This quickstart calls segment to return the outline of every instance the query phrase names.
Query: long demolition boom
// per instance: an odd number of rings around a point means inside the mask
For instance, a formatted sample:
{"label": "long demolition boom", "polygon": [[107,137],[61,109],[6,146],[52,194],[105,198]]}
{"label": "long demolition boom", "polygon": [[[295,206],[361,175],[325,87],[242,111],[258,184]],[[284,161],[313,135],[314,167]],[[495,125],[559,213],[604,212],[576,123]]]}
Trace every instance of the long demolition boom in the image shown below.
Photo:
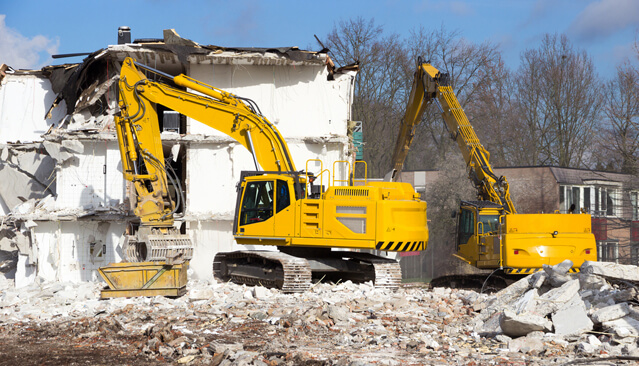
{"label": "long demolition boom", "polygon": [[479,200],[494,202],[504,207],[505,213],[517,213],[510,196],[508,183],[505,177],[497,177],[493,171],[489,161],[490,154],[481,144],[463,109],[449,84],[449,75],[441,73],[434,67],[428,63],[423,63],[420,57],[414,79],[405,114],[401,122],[400,131],[397,139],[392,161],[392,165],[398,175],[401,171],[413,139],[416,126],[420,123],[427,106],[434,102],[438,105],[451,137],[458,145],[465,160],[470,178],[476,188]]}

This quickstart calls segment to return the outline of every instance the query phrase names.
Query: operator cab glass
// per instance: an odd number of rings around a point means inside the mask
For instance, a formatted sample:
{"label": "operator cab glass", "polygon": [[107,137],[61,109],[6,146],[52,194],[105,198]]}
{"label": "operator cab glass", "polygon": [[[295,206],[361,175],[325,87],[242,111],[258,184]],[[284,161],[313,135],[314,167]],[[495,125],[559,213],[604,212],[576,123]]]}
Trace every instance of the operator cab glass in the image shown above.
{"label": "operator cab glass", "polygon": [[499,228],[499,215],[479,215],[479,222],[482,224],[479,224],[479,234],[485,234],[493,232],[497,232]]}
{"label": "operator cab glass", "polygon": [[474,211],[468,209],[462,208],[461,213],[459,217],[458,234],[458,245],[462,245],[467,243],[470,238],[474,235],[475,230],[475,226]]}
{"label": "operator cab glass", "polygon": [[277,189],[276,206],[278,214],[282,210],[289,206],[291,202],[290,197],[289,188],[287,182],[282,180],[277,180]]}
{"label": "operator cab glass", "polygon": [[273,198],[274,186],[274,181],[254,181],[252,182],[248,182],[245,189],[241,207],[241,212],[240,225],[245,225],[265,221],[273,216],[273,206],[274,202]]}

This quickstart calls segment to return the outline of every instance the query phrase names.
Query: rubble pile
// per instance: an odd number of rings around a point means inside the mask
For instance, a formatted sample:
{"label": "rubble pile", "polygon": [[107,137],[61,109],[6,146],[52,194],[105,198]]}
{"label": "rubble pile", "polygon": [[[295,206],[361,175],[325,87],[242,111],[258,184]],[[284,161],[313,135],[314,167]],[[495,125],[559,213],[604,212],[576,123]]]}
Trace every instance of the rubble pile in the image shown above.
{"label": "rubble pile", "polygon": [[554,266],[544,265],[544,270],[525,277],[492,296],[489,300],[476,306],[484,307],[477,318],[476,331],[483,336],[493,337],[502,342],[512,351],[542,351],[547,343],[560,344],[584,355],[610,355],[631,360],[639,360],[639,309],[637,305],[639,298],[639,267],[606,262],[584,262],[579,273],[568,273],[573,264],[569,259]]}
{"label": "rubble pile", "polygon": [[[93,354],[100,363],[136,364],[173,363],[195,365],[344,365],[503,364],[528,365],[565,364],[576,358],[600,361],[614,359],[616,364],[629,364],[636,359],[638,327],[633,304],[637,295],[634,286],[610,284],[610,271],[601,274],[607,264],[591,263],[577,276],[564,273],[562,264],[523,279],[495,295],[482,294],[468,290],[407,286],[395,291],[375,288],[371,283],[355,284],[348,282],[334,284],[318,283],[305,293],[285,294],[278,290],[216,282],[190,281],[188,294],[179,298],[166,297],[98,299],[103,284],[93,282],[75,283],[44,282],[40,280],[17,290],[11,280],[0,277],[0,343],[7,345],[36,343],[38,352],[59,357],[60,349],[70,353],[63,360],[85,360]],[[20,357],[20,353],[10,356],[15,347],[0,347],[0,363]],[[37,359],[39,363],[51,364],[45,359]]]}

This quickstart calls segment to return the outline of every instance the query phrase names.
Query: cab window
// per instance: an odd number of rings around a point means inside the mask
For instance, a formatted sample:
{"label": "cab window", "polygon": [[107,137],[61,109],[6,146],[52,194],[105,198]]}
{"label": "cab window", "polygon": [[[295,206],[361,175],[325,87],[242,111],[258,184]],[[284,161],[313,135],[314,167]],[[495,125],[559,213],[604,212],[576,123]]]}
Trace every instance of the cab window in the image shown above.
{"label": "cab window", "polygon": [[241,212],[240,225],[245,225],[264,221],[273,216],[273,201],[274,181],[259,181],[257,182],[248,182],[245,189],[241,207]]}
{"label": "cab window", "polygon": [[479,220],[482,224],[478,229],[483,231],[479,234],[484,234],[492,232],[497,232],[499,227],[499,215],[480,215]]}
{"label": "cab window", "polygon": [[458,244],[466,244],[470,238],[474,233],[474,212],[470,210],[466,209],[462,209],[461,214],[459,218],[459,223]]}
{"label": "cab window", "polygon": [[278,213],[290,205],[290,199],[289,188],[287,182],[282,180],[277,180],[277,187],[276,208]]}

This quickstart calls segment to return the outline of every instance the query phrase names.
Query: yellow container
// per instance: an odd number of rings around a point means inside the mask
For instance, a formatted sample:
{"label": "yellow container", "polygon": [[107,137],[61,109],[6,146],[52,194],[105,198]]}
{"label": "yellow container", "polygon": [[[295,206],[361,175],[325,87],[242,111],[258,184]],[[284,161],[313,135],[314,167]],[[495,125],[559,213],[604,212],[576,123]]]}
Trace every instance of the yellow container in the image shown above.
{"label": "yellow container", "polygon": [[124,262],[120,263],[112,263],[105,267],[101,267],[98,271],[109,287],[101,291],[101,298],[148,296],[168,296],[179,297],[186,293],[187,276],[188,262],[170,265],[165,262],[143,262],[138,263]]}

